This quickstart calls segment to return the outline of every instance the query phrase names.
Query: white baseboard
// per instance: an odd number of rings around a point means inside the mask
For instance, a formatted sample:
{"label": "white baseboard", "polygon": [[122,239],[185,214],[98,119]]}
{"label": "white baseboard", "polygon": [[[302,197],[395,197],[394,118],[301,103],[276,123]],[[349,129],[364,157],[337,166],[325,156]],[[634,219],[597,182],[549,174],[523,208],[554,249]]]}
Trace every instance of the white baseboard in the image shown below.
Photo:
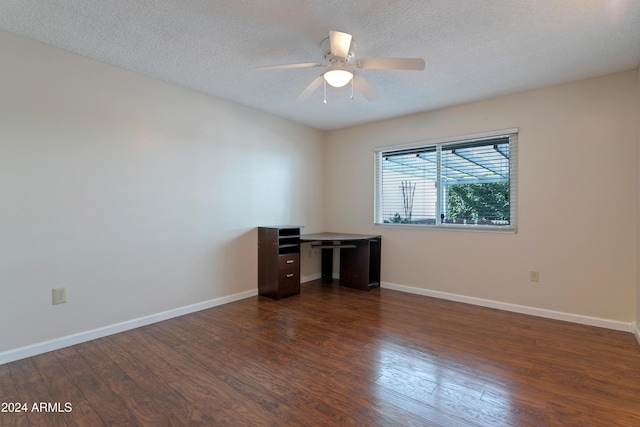
{"label": "white baseboard", "polygon": [[640,330],[639,326],[637,322],[633,322],[632,324],[633,330],[633,332],[639,345],[640,345]]}
{"label": "white baseboard", "polygon": [[[180,316],[240,300],[257,295],[259,291],[255,289],[198,303],[135,319],[67,336],[6,351],[0,353],[0,364],[3,364],[55,350],[143,326]],[[449,300],[508,311],[582,324],[629,332],[633,332],[640,346],[640,330],[636,321],[629,323],[573,314],[471,297],[455,294],[382,282],[381,287],[398,291]],[[301,277],[301,283],[319,279],[320,273]]]}
{"label": "white baseboard", "polygon": [[[400,285],[386,282],[382,282],[380,287],[399,291],[443,299],[503,310],[513,312],[558,320],[628,332],[633,332],[633,323],[612,320],[581,315],[544,309],[502,302],[437,291]],[[640,344],[640,334],[635,326],[635,334]]]}
{"label": "white baseboard", "polygon": [[305,283],[310,281],[317,280],[321,278],[321,273],[316,273],[314,274],[305,276],[301,276],[301,283]]}
{"label": "white baseboard", "polygon": [[251,297],[258,294],[258,289],[247,291],[198,303],[127,321],[95,329],[74,334],[67,336],[6,351],[0,353],[0,364],[3,364],[40,354],[99,338],[169,319]]}
{"label": "white baseboard", "polygon": [[[304,276],[301,277],[301,283],[305,283],[311,281],[321,279],[322,277],[321,273],[315,273],[315,274]],[[337,273],[333,273],[332,276],[333,279],[339,279],[339,274]]]}

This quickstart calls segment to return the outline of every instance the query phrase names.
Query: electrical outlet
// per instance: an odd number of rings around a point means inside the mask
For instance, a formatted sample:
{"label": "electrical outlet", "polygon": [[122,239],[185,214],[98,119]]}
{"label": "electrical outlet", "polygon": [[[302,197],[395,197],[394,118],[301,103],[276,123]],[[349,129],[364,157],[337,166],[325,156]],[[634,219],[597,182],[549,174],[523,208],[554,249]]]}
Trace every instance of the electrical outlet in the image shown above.
{"label": "electrical outlet", "polygon": [[57,288],[53,288],[52,291],[52,304],[55,305],[68,302],[67,301],[67,296],[66,287],[61,287]]}
{"label": "electrical outlet", "polygon": [[537,271],[530,271],[530,281],[533,282],[539,282],[539,272]]}

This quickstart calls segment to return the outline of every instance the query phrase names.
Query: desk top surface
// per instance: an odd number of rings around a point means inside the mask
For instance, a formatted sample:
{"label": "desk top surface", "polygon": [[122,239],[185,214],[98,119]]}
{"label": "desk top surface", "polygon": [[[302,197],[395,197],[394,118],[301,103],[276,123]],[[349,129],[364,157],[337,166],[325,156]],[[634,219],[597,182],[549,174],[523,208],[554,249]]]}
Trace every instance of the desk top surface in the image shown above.
{"label": "desk top surface", "polygon": [[303,235],[300,236],[300,241],[304,242],[319,241],[336,241],[359,240],[365,240],[377,238],[382,237],[379,235],[355,234],[344,233],[324,232],[322,233],[318,233]]}

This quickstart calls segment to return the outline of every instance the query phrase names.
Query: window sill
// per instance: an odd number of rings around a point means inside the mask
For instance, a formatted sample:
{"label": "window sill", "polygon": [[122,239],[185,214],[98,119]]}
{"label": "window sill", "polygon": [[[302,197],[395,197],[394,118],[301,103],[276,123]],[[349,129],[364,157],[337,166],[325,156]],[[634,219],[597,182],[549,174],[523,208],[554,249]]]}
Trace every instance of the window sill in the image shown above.
{"label": "window sill", "polygon": [[447,224],[430,225],[410,224],[375,223],[373,224],[377,227],[392,228],[403,228],[415,230],[419,229],[423,230],[438,231],[473,232],[493,233],[504,234],[517,234],[517,227],[511,226],[499,226],[477,225]]}

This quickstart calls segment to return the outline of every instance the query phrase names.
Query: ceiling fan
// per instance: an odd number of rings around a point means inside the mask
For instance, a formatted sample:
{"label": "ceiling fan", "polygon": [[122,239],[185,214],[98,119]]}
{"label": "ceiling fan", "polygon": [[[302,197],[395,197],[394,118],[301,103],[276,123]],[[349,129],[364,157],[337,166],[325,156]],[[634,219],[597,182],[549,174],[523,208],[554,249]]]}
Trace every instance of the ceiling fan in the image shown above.
{"label": "ceiling fan", "polygon": [[326,63],[314,62],[274,65],[257,67],[258,69],[267,70],[296,68],[325,67],[324,71],[309,84],[295,99],[298,102],[304,101],[324,82],[324,103],[326,103],[326,84],[336,87],[343,87],[350,83],[352,92],[351,96],[353,100],[353,89],[357,91],[370,101],[375,100],[379,95],[376,89],[367,82],[361,75],[356,73],[356,69],[409,70],[424,70],[425,66],[424,60],[420,58],[355,58],[355,44],[351,34],[335,31],[330,31],[330,36],[322,41],[321,45]]}

